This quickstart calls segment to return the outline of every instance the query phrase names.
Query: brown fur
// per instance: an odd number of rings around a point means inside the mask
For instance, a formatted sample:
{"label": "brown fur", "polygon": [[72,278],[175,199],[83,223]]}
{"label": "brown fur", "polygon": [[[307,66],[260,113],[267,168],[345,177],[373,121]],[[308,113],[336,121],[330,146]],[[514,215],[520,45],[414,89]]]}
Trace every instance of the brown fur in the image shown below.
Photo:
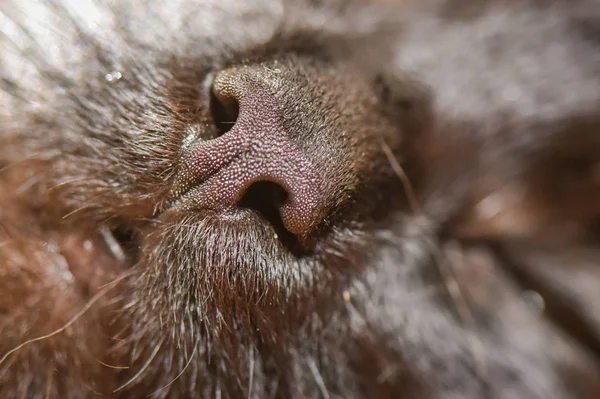
{"label": "brown fur", "polygon": [[[598,196],[600,72],[597,25],[600,11],[595,1],[538,5],[536,1],[440,2],[318,2],[196,3],[183,0],[147,9],[133,2],[95,3],[98,21],[63,1],[25,7],[17,2],[0,3],[0,42],[0,378],[0,398],[164,397],[349,398],[593,398],[599,396],[600,329],[598,307]],[[259,149],[241,153],[221,168],[234,178],[217,178],[195,162],[208,154],[224,158],[229,141]],[[245,166],[268,163],[267,178],[247,185],[235,162]],[[288,169],[303,164],[310,173],[288,173]],[[297,184],[310,190],[293,197]]]}

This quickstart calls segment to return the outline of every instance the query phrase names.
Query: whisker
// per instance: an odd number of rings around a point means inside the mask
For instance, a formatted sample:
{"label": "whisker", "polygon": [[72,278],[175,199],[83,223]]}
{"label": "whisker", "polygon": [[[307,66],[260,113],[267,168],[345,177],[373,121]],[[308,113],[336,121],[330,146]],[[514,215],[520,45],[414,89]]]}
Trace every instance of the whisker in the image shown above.
{"label": "whisker", "polygon": [[169,387],[171,385],[178,379],[180,378],[189,366],[194,358],[196,354],[199,343],[197,342],[196,341],[194,348],[194,349],[188,361],[184,367],[181,371],[173,380],[163,387],[155,391],[146,397],[150,397]]}
{"label": "whisker", "polygon": [[251,397],[254,380],[254,366],[255,361],[254,356],[254,347],[251,346],[249,352],[250,356],[249,357],[249,376],[248,389],[248,393],[247,398],[250,399]]}
{"label": "whisker", "polygon": [[97,360],[98,362],[104,366],[105,366],[112,369],[122,370],[126,370],[130,368],[130,366],[116,366],[110,365],[101,361],[98,358]]}
{"label": "whisker", "polygon": [[79,212],[92,207],[92,205],[91,204],[87,204],[77,208],[63,216],[62,219],[64,220]]}
{"label": "whisker", "polygon": [[36,159],[39,155],[34,155],[27,157],[11,163],[1,168],[0,169],[0,174],[5,172],[12,168],[17,166],[23,163]]}
{"label": "whisker", "polygon": [[58,183],[53,186],[49,187],[47,191],[50,192],[65,185],[81,181],[89,180],[85,177],[81,177],[79,178],[75,178]]}
{"label": "whisker", "polygon": [[[445,261],[439,248],[433,250],[434,261],[439,271],[447,291],[451,298],[461,321],[473,331],[476,324],[476,321],[470,306],[463,293],[450,261]],[[476,371],[481,378],[485,378],[487,374],[487,367],[483,360],[483,342],[477,338],[475,334],[470,334],[468,339],[471,345],[471,350],[476,366]],[[458,246],[460,245],[456,242],[450,242],[448,245],[450,250],[460,252]]]}
{"label": "whisker", "polygon": [[120,276],[119,278],[108,284],[88,301],[85,306],[66,323],[59,328],[48,334],[27,340],[7,352],[0,360],[0,366],[5,362],[7,358],[24,347],[35,342],[39,342],[57,335],[63,332],[72,325],[88,311],[99,299],[105,295],[125,278]]}
{"label": "whisker", "polygon": [[326,399],[330,399],[330,397],[321,374],[316,364],[312,358],[308,358],[307,361],[308,366],[311,373],[323,398]]}
{"label": "whisker", "polygon": [[157,345],[156,346],[148,359],[134,376],[122,385],[113,391],[113,393],[116,393],[120,391],[129,385],[133,382],[146,371],[146,370],[154,359],[162,347],[164,340],[161,340],[159,344]]}
{"label": "whisker", "polygon": [[382,140],[381,143],[381,147],[389,161],[390,165],[396,174],[402,182],[405,192],[405,194],[409,202],[411,208],[415,213],[420,214],[422,213],[422,208],[418,201],[412,185],[409,179],[404,170],[399,163],[393,154],[389,146]]}
{"label": "whisker", "polygon": [[92,202],[100,198],[105,195],[107,194],[105,193],[101,193],[90,199],[90,203],[81,206],[81,207],[77,208],[61,217],[63,218],[61,219],[65,220],[77,213],[93,207],[93,206]]}

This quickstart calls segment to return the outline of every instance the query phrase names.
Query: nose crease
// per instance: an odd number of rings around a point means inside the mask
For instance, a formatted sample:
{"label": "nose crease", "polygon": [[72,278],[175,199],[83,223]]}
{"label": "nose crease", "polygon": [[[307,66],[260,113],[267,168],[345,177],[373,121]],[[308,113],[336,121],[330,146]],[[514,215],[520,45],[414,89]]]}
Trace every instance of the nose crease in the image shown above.
{"label": "nose crease", "polygon": [[245,74],[235,72],[216,79],[214,89],[219,95],[237,99],[239,106],[238,118],[233,127],[223,135],[211,140],[198,142],[184,155],[175,185],[178,189],[180,195],[188,191],[193,192],[190,199],[195,207],[223,211],[236,206],[243,196],[246,189],[255,182],[268,181],[278,184],[287,192],[287,200],[282,204],[278,205],[280,216],[287,230],[298,235],[303,235],[318,221],[320,182],[313,166],[307,156],[289,136],[284,128],[282,112],[269,88]]}

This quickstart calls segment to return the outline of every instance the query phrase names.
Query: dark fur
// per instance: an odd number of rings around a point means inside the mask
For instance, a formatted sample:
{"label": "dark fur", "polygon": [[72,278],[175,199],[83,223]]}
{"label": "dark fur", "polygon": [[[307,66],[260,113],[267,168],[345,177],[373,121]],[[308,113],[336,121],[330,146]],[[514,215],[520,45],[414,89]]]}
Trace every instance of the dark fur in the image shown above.
{"label": "dark fur", "polygon": [[[43,3],[3,1],[0,10],[0,398],[166,397],[352,398],[599,398],[600,284],[598,241],[600,140],[600,3],[593,1],[457,1],[247,2],[233,1],[180,1],[155,2],[148,8],[125,2],[92,2],[95,12],[62,1]],[[203,209],[186,170],[187,140],[212,141],[224,128],[209,93],[213,78],[221,72],[242,70],[261,77],[262,91],[273,93],[288,137],[306,155],[321,183],[316,216],[298,229],[253,202],[219,211]]]}

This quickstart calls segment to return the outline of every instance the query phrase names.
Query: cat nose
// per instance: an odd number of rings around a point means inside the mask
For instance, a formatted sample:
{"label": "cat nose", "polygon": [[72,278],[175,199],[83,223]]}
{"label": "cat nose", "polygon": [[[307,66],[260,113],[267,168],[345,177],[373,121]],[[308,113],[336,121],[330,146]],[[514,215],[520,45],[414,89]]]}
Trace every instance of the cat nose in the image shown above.
{"label": "cat nose", "polygon": [[184,152],[174,184],[175,196],[182,197],[188,205],[195,208],[222,211],[240,206],[244,203],[244,198],[252,193],[254,206],[261,209],[272,208],[276,209],[286,229],[297,236],[305,236],[321,219],[321,181],[313,163],[299,144],[290,138],[284,123],[284,116],[278,102],[277,93],[272,90],[272,77],[263,76],[257,67],[240,67],[226,70],[217,75],[213,83],[213,122],[220,127],[219,136],[208,140],[198,140]]}

